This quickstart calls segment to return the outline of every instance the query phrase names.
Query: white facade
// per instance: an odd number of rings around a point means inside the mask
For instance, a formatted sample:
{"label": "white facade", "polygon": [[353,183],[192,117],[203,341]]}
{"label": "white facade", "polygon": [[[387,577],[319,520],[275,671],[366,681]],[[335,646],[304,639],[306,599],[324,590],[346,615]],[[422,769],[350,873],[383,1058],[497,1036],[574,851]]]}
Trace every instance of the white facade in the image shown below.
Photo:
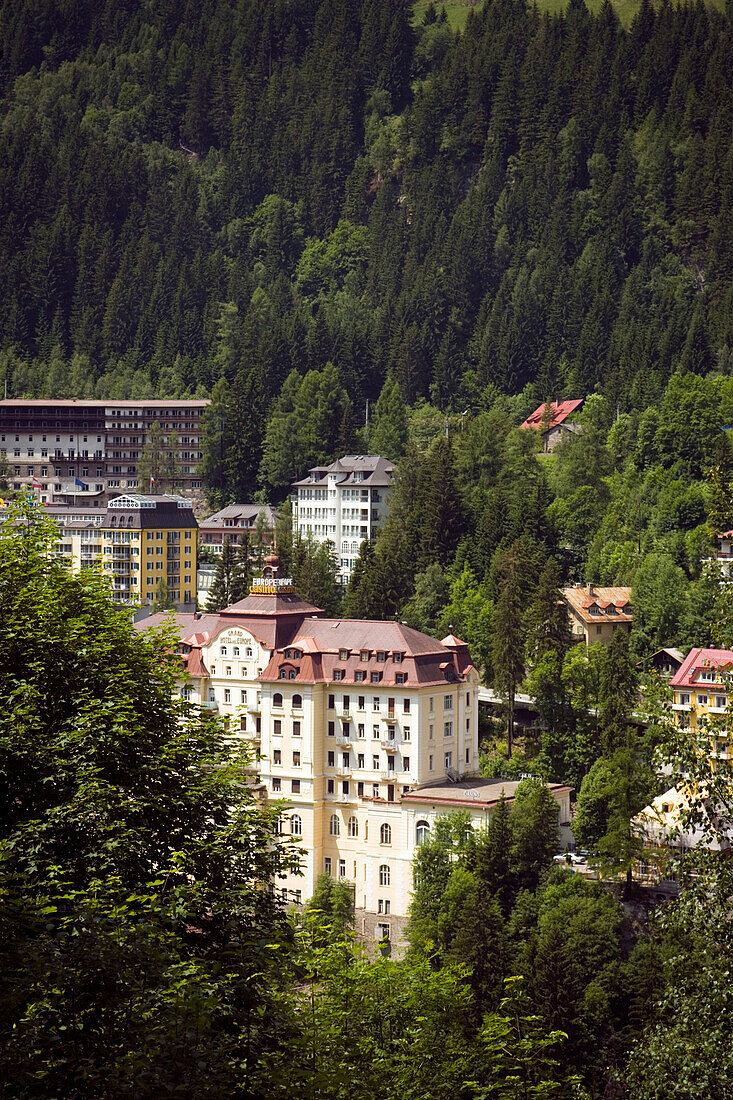
{"label": "white facade", "polygon": [[294,485],[293,530],[320,543],[332,542],[339,562],[339,577],[342,583],[347,583],[363,542],[373,540],[386,515],[392,480],[393,464],[378,456],[346,456],[327,467],[316,467],[309,471],[308,477]]}

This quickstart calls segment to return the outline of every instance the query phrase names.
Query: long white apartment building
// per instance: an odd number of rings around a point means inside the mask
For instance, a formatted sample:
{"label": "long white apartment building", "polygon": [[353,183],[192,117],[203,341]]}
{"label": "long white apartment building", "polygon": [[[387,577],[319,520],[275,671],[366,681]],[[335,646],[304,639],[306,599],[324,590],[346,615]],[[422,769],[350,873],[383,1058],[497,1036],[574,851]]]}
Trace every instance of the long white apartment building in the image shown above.
{"label": "long white apartment building", "polygon": [[[428,836],[438,814],[461,808],[477,822],[487,820],[500,795],[502,785],[478,778],[478,677],[466,645],[451,634],[440,642],[396,622],[327,619],[281,581],[254,584],[250,596],[216,615],[178,615],[186,697],[226,716],[232,730],[251,741],[261,755],[259,769],[263,798],[283,801],[282,830],[302,845],[301,875],[291,874],[274,885],[288,902],[301,903],[311,897],[318,876],[325,871],[353,885],[358,932],[366,938],[400,943],[412,890],[412,861],[417,845]],[[569,819],[569,788],[556,788],[562,821]],[[506,783],[505,794],[511,798],[515,784]]]}
{"label": "long white apartment building", "polygon": [[339,562],[339,577],[343,584],[348,582],[362,542],[373,539],[386,516],[394,469],[393,463],[381,456],[367,455],[348,455],[328,465],[310,468],[307,477],[293,484],[293,530],[322,544],[329,541],[334,545]]}

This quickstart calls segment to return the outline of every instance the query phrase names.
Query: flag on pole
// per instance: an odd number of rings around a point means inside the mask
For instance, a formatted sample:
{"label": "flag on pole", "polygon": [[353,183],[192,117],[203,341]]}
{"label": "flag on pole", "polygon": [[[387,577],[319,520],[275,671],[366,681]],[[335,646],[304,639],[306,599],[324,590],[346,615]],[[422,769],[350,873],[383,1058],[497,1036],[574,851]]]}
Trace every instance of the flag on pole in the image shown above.
{"label": "flag on pole", "polygon": [[75,477],[74,485],[83,490],[87,490],[89,485],[77,477]]}
{"label": "flag on pole", "polygon": [[35,489],[43,489],[43,485],[39,479],[34,476],[32,478],[32,487]]}
{"label": "flag on pole", "polygon": [[151,491],[152,491],[156,483],[156,479],[151,475],[150,480],[150,487]]}

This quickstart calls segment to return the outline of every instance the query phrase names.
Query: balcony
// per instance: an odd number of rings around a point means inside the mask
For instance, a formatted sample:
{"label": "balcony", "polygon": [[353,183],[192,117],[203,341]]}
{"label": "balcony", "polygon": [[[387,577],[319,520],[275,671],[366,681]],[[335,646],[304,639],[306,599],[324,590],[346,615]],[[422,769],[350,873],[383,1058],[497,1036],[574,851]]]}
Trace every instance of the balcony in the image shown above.
{"label": "balcony", "polygon": [[672,703],[672,711],[683,712],[689,712],[691,709],[691,703]]}
{"label": "balcony", "polygon": [[708,714],[717,715],[724,715],[728,713],[728,705],[720,707],[718,706],[710,706],[706,709]]}
{"label": "balcony", "polygon": [[397,742],[391,738],[387,740],[381,740],[381,747],[386,750],[393,752],[397,750]]}
{"label": "balcony", "polygon": [[200,705],[204,708],[214,711],[219,711],[219,703],[215,700],[206,700],[202,701]]}
{"label": "balcony", "polygon": [[393,770],[384,770],[380,771],[380,780],[396,780],[396,772]]}
{"label": "balcony", "polygon": [[336,768],[336,774],[342,777],[347,778],[351,776],[352,772],[352,766],[340,766]]}
{"label": "balcony", "polygon": [[336,743],[341,746],[349,746],[351,742],[350,737],[347,733],[341,733],[336,736]]}
{"label": "balcony", "polygon": [[342,720],[349,721],[352,716],[350,707],[344,707],[339,713],[338,715]]}
{"label": "balcony", "polygon": [[380,715],[382,721],[390,723],[396,723],[398,719],[397,716],[397,712],[394,710],[388,710]]}
{"label": "balcony", "polygon": [[248,713],[253,714],[261,714],[261,701],[257,701],[255,702],[251,702],[246,705]]}

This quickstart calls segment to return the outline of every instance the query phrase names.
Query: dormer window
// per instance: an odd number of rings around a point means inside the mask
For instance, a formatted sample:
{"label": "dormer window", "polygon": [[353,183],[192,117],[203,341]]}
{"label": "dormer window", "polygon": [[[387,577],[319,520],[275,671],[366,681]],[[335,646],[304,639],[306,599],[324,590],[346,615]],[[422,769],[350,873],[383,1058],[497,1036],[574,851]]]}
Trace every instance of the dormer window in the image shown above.
{"label": "dormer window", "polygon": [[333,677],[334,681],[342,681],[344,678],[344,669],[334,669]]}
{"label": "dormer window", "polygon": [[376,658],[378,662],[385,662],[387,658],[386,651],[377,651]]}
{"label": "dormer window", "polygon": [[402,663],[404,657],[404,653],[396,651],[393,654],[393,659],[394,663]]}
{"label": "dormer window", "polygon": [[368,662],[370,658],[371,652],[370,650],[366,650],[362,649],[360,653],[360,660],[363,662]]}
{"label": "dormer window", "polygon": [[348,660],[349,656],[349,650],[343,648],[339,650],[339,659],[343,661]]}
{"label": "dormer window", "polygon": [[704,669],[700,671],[698,678],[700,682],[714,682],[715,678],[715,673],[710,669]]}

